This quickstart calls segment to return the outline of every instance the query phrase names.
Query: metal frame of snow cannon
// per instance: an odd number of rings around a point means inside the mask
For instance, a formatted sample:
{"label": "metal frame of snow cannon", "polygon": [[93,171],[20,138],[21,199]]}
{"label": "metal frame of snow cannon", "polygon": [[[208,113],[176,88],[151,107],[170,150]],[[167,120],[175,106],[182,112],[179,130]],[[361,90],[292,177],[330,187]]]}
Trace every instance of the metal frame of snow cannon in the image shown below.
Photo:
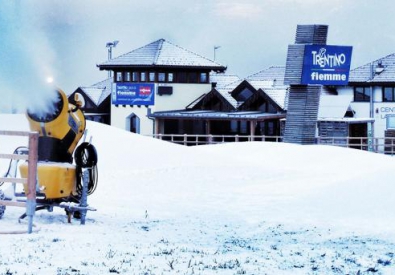
{"label": "metal frame of snow cannon", "polygon": [[[40,195],[38,192],[38,196],[36,199],[36,206],[35,211],[46,210],[49,212],[52,212],[54,207],[57,207],[65,209],[68,219],[68,223],[71,223],[71,218],[75,212],[80,213],[80,224],[84,225],[85,223],[87,211],[97,211],[97,209],[89,206],[87,203],[88,191],[87,193],[89,180],[88,171],[84,171],[83,183],[82,187],[82,191],[79,204],[75,202],[70,201],[68,198],[64,198],[64,201],[60,200],[56,200],[46,199],[44,197],[40,197]],[[29,215],[27,212],[19,217],[19,221],[20,221]],[[20,193],[15,195],[18,197],[22,196],[24,195]],[[20,201],[24,201],[21,198]]]}

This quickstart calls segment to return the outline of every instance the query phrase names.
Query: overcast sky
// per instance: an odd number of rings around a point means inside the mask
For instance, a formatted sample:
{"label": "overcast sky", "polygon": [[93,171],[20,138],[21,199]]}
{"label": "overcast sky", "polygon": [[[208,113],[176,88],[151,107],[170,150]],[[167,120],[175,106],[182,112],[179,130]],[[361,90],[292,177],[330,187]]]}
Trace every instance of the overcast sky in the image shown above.
{"label": "overcast sky", "polygon": [[[285,65],[288,44],[294,44],[296,25],[301,24],[329,24],[328,45],[353,45],[352,69],[395,52],[395,22],[394,17],[395,1],[391,0],[196,0],[64,0],[60,1],[48,0],[0,0],[0,94],[2,98],[10,98],[9,90],[13,93],[14,97],[27,98],[34,95],[34,90],[41,89],[42,82],[48,77],[54,77],[54,83],[70,94],[79,86],[89,86],[106,78],[107,72],[99,71],[96,65],[107,60],[106,42],[117,40],[121,41],[113,51],[113,57],[123,54],[162,38],[213,60],[213,46],[221,46],[216,52],[216,61],[228,67],[228,73],[237,75],[242,78],[273,65]],[[0,104],[0,108],[6,104],[4,99]]]}

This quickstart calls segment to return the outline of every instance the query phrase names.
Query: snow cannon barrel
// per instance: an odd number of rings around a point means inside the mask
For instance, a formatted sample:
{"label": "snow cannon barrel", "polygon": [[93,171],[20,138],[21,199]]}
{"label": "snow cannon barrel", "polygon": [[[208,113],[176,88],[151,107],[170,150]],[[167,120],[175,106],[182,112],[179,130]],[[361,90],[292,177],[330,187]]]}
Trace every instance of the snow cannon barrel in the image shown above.
{"label": "snow cannon barrel", "polygon": [[[39,133],[38,146],[38,153],[37,176],[39,188],[46,199],[55,199],[66,198],[77,192],[77,171],[76,166],[72,164],[74,151],[85,130],[86,124],[85,118],[82,112],[77,106],[70,104],[64,92],[58,89],[53,91],[55,92],[53,99],[45,109],[45,111],[40,110],[36,111],[28,111],[27,116],[31,131],[36,131]],[[23,163],[19,166],[22,177],[27,177],[28,169],[28,163]],[[27,185],[24,185],[25,192],[27,192]]]}
{"label": "snow cannon barrel", "polygon": [[85,118],[83,113],[77,106],[70,104],[65,94],[62,90],[58,89],[54,90],[55,96],[45,111],[35,112],[37,111],[28,111],[27,115],[31,131],[35,131],[39,132],[38,151],[38,161],[63,162],[73,163],[73,159],[72,155],[79,141],[83,135],[85,130],[86,124]]}

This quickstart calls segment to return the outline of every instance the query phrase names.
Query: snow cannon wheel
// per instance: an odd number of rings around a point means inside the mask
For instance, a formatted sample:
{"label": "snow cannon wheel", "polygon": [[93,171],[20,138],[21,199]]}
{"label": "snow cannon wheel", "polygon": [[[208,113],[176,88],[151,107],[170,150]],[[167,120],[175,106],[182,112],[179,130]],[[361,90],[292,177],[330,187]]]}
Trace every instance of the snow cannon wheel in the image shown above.
{"label": "snow cannon wheel", "polygon": [[96,149],[92,144],[87,142],[84,142],[78,146],[74,152],[74,156],[76,165],[77,177],[76,190],[79,195],[82,195],[82,179],[83,169],[88,170],[89,174],[88,187],[87,194],[90,195],[94,192],[97,186],[97,165],[98,159]]}
{"label": "snow cannon wheel", "polygon": [[96,149],[92,144],[85,142],[76,148],[74,155],[76,164],[82,168],[90,168],[96,165],[97,163],[97,154]]}

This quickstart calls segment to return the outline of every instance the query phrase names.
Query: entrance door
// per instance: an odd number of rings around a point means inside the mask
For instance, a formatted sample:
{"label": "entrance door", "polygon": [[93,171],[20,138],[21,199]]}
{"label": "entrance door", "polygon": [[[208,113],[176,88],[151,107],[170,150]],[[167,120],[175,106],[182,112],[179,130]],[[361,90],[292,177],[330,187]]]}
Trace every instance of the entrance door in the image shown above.
{"label": "entrance door", "polygon": [[126,120],[126,130],[127,130],[134,133],[140,133],[140,118],[135,114],[133,113],[127,117]]}
{"label": "entrance door", "polygon": [[368,146],[367,139],[367,124],[365,123],[362,123],[358,124],[350,124],[349,126],[349,130],[350,142],[351,148],[355,148],[360,149],[367,150],[367,144]]}

